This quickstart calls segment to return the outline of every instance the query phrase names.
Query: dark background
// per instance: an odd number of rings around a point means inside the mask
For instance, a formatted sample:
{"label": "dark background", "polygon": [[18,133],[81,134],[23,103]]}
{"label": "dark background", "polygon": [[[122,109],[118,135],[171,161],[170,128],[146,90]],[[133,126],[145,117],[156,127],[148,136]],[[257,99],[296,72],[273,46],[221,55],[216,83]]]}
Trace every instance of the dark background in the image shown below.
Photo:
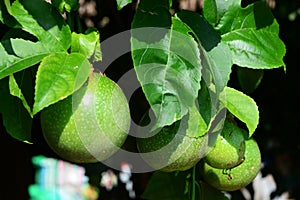
{"label": "dark background", "polygon": [[[284,58],[287,69],[285,73],[282,68],[271,70],[266,70],[262,82],[255,92],[251,94],[257,103],[260,110],[260,124],[254,136],[260,146],[265,167],[263,171],[266,174],[271,172],[276,181],[278,187],[276,191],[272,196],[278,195],[285,191],[290,191],[292,197],[296,199],[300,199],[300,159],[299,155],[300,151],[299,133],[300,119],[299,115],[300,111],[299,84],[299,62],[300,54],[298,49],[300,44],[300,17],[298,16],[292,21],[288,19],[289,14],[300,7],[300,0],[277,0],[275,9],[272,10],[276,18],[280,25],[280,36],[286,45],[287,52]],[[32,156],[41,154],[50,157],[59,158],[49,148],[41,136],[39,123],[36,119],[33,126],[33,139],[34,144],[25,144],[14,139],[6,133],[2,123],[0,123],[0,137],[1,173],[0,200],[8,200],[12,199],[17,200],[29,199],[28,192],[28,186],[34,182],[34,178],[35,170],[31,163]],[[111,36],[122,31],[129,29],[136,5],[132,4],[127,6],[120,11],[116,10],[115,1],[109,0],[97,0],[96,8],[97,15],[92,16],[87,13],[82,14],[83,23],[88,19],[99,29],[102,41]],[[112,64],[112,65],[106,72],[107,75],[116,81],[122,74],[132,67],[130,55],[125,55]],[[123,185],[120,185],[111,192],[101,191],[100,199],[127,199],[127,194]],[[101,171],[105,169],[101,164],[90,164],[85,166],[92,182],[98,184]],[[144,189],[150,174],[135,174],[133,178],[135,190],[139,195]],[[230,84],[237,85],[235,70],[231,76]],[[104,17],[108,17],[109,21],[106,25],[100,24]],[[237,199],[241,198],[236,192],[232,195]],[[136,114],[134,109],[132,112],[133,118]],[[131,103],[131,107],[134,107],[135,103]]]}

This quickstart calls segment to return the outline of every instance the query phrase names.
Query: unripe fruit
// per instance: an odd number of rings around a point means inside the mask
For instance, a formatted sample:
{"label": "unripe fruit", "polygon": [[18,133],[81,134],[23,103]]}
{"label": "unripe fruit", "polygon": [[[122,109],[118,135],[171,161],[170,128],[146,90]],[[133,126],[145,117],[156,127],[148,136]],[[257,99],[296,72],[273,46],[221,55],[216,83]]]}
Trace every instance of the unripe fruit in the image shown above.
{"label": "unripe fruit", "polygon": [[65,159],[73,162],[82,163],[87,163],[98,162],[108,158],[119,149],[126,139],[130,124],[130,116],[128,103],[125,96],[120,88],[109,78],[99,74],[94,73],[87,83],[72,95],[48,107],[41,112],[41,124],[44,137],[49,146],[60,156]]}
{"label": "unripe fruit", "polygon": [[189,169],[195,165],[202,158],[207,154],[208,148],[209,135],[205,134],[199,137],[191,137],[191,135],[195,135],[195,133],[199,132],[199,123],[200,123],[198,110],[195,106],[190,112],[188,116],[184,116],[182,120],[175,122],[173,125],[162,128],[158,133],[151,137],[145,138],[138,138],[137,141],[138,148],[141,153],[142,158],[152,167],[157,170],[168,172],[177,171],[184,171]]}
{"label": "unripe fruit", "polygon": [[207,155],[204,159],[208,164],[215,168],[225,169],[232,168],[243,162],[245,149],[245,145],[246,131],[240,128],[232,122],[227,120],[226,120],[223,127],[222,131],[218,136],[217,140],[213,148]]}
{"label": "unripe fruit", "polygon": [[200,172],[204,181],[219,190],[226,191],[233,191],[238,190],[246,186],[251,183],[258,173],[260,169],[261,163],[261,156],[259,148],[255,140],[254,139],[250,139],[245,141],[245,160],[239,165],[233,168],[229,169],[220,169],[214,168],[209,165],[203,161],[200,164]]}

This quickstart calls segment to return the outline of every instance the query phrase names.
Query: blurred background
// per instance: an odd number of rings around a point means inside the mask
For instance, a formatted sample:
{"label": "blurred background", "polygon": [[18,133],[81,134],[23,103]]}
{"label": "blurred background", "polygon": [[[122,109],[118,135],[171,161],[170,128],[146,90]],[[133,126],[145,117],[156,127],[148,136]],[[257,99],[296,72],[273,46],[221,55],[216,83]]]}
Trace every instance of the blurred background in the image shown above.
{"label": "blurred background", "polygon": [[[280,37],[286,45],[287,52],[284,58],[286,65],[286,72],[281,68],[263,72],[264,76],[260,85],[250,96],[254,98],[260,110],[260,124],[254,136],[261,149],[264,166],[262,171],[263,175],[272,174],[277,186],[277,190],[270,195],[270,199],[289,191],[289,199],[300,199],[300,140],[298,139],[300,123],[300,98],[298,94],[299,90],[299,61],[300,55],[299,51],[300,41],[300,0],[268,0],[267,2],[280,26]],[[33,165],[31,159],[37,155],[60,159],[49,148],[42,137],[39,121],[34,121],[32,144],[22,143],[14,139],[6,133],[2,123],[0,123],[0,135],[1,175],[0,200],[7,200],[13,199],[18,200],[29,199],[28,187],[35,182],[36,169]],[[119,11],[114,0],[80,0],[81,6],[79,10],[83,24],[87,27],[96,27],[100,32],[102,41],[115,34],[129,29],[136,7],[136,1]],[[90,183],[99,189],[99,199],[109,200],[118,199],[130,199],[124,183],[118,179],[118,185],[110,191],[100,185],[101,179],[101,173],[109,170],[104,166],[98,163],[82,165],[85,169]],[[116,81],[127,71],[132,68],[132,63],[129,55],[124,55],[115,61],[106,71],[106,75]],[[136,197],[143,192],[151,174],[147,173],[144,174],[133,174],[131,178]],[[201,2],[193,0],[174,1],[175,7],[197,11],[201,9]],[[144,106],[142,101],[140,106],[130,101],[132,118],[139,118],[137,112],[133,107]],[[230,84],[239,89],[235,68],[231,76]],[[238,190],[231,194],[233,199],[244,199]],[[244,6],[253,1],[248,0],[243,2]],[[116,176],[120,172],[113,171]]]}

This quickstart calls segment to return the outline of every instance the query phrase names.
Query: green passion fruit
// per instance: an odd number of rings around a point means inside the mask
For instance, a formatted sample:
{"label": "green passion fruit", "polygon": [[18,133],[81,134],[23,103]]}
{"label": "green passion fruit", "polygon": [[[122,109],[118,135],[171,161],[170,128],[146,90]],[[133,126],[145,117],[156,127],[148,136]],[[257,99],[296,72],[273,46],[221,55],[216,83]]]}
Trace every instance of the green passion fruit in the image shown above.
{"label": "green passion fruit", "polygon": [[233,168],[229,169],[218,169],[212,167],[203,160],[199,163],[200,168],[200,172],[204,181],[215,188],[219,190],[226,191],[233,191],[238,190],[246,186],[251,183],[258,173],[260,169],[261,163],[261,156],[259,148],[256,141],[252,138],[245,141],[245,160],[239,165]]}
{"label": "green passion fruit", "polygon": [[238,127],[234,122],[227,120],[226,120],[223,127],[222,131],[218,136],[216,143],[212,150],[208,153],[204,159],[205,159],[206,163],[210,165],[215,168],[225,169],[230,168],[232,168],[243,162],[245,149],[245,140],[247,136],[247,135],[246,131]]}
{"label": "green passion fruit", "polygon": [[127,100],[122,90],[117,84],[107,77],[101,74],[94,73],[89,79],[88,82],[72,95],[56,103],[41,111],[41,124],[43,135],[47,143],[60,157],[73,162],[82,163],[91,163],[100,161],[108,158],[118,150],[126,140],[130,124],[130,114]]}
{"label": "green passion fruit", "polygon": [[[142,158],[152,167],[157,170],[160,170],[165,172],[180,171],[184,171],[189,169],[195,165],[202,158],[206,155],[209,148],[209,138],[207,133],[203,134],[199,133],[202,131],[200,123],[202,122],[199,118],[199,113],[196,107],[191,108],[189,114],[185,116],[180,120],[169,126],[164,127],[155,134],[151,133],[152,137],[142,138],[141,137],[137,139],[137,145]],[[202,135],[197,137],[193,137],[193,135]]]}

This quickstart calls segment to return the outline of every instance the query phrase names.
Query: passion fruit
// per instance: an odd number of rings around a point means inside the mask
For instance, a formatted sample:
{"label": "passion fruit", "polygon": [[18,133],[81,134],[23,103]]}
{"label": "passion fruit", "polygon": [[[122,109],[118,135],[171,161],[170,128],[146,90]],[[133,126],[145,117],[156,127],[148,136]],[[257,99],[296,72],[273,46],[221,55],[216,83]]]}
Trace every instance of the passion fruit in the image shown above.
{"label": "passion fruit", "polygon": [[94,73],[92,77],[89,78],[88,82],[72,95],[56,103],[41,111],[41,125],[44,138],[50,147],[61,157],[69,161],[80,163],[91,163],[100,161],[106,159],[115,153],[122,145],[126,139],[130,124],[130,115],[128,103],[124,94],[120,87],[109,78],[101,74]]}
{"label": "passion fruit", "polygon": [[230,169],[218,169],[211,166],[204,161],[204,159],[199,163],[200,173],[204,181],[215,188],[219,190],[226,191],[233,191],[238,190],[246,186],[253,181],[253,180],[257,175],[260,169],[261,163],[261,156],[259,148],[257,143],[253,138],[245,141],[245,159],[242,163],[235,167]]}
{"label": "passion fruit", "polygon": [[[185,116],[180,120],[169,126],[164,127],[155,134],[154,132],[148,132],[151,137],[141,138],[137,138],[137,145],[143,159],[152,167],[156,170],[160,170],[165,172],[180,171],[184,171],[189,169],[193,167],[202,158],[206,155],[209,148],[209,134],[205,133],[199,133],[202,131],[200,127],[203,120],[200,120],[200,116],[198,111],[196,107],[192,107],[189,112],[189,114]],[[201,135],[194,138],[192,135]]]}
{"label": "passion fruit", "polygon": [[217,140],[213,149],[209,152],[205,158],[206,163],[210,165],[215,168],[225,169],[232,168],[243,162],[244,158],[245,146],[245,141],[247,134],[245,130],[240,128],[232,121],[226,120],[223,127],[222,131],[218,136]]}

